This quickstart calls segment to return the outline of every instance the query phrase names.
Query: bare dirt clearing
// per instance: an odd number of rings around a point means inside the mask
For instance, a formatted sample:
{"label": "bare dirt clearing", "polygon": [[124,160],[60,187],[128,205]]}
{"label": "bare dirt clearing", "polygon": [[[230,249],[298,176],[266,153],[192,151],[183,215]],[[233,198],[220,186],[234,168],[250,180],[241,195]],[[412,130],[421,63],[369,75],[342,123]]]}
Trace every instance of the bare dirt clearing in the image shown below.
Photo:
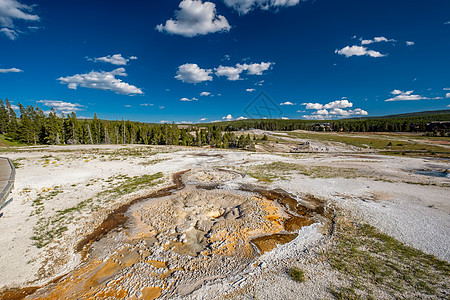
{"label": "bare dirt clearing", "polygon": [[[357,295],[367,297],[374,293],[381,298],[394,298],[403,293],[412,297],[445,298],[449,291],[448,264],[407,248],[376,231],[361,226],[364,222],[406,244],[445,261],[450,261],[450,223],[449,178],[415,174],[416,170],[449,170],[449,160],[353,153],[354,148],[344,145],[335,153],[259,153],[212,149],[146,146],[56,146],[19,149],[5,155],[20,163],[17,171],[13,202],[4,208],[0,231],[1,266],[0,284],[4,291],[1,297],[58,298],[139,299],[172,298],[322,298]],[[374,282],[370,276],[351,271],[356,267],[335,253],[341,246],[343,250],[356,249],[350,253],[362,261],[387,264],[391,269],[374,269],[374,274],[383,274]],[[305,282],[296,283],[287,275],[292,267],[300,267],[305,273]],[[398,274],[410,274],[402,269],[407,263],[423,273],[411,273],[415,280],[395,279]],[[107,230],[96,231],[116,209],[121,215],[114,215],[115,225]],[[181,176],[182,184],[172,189],[172,174],[186,170]],[[29,290],[10,290],[25,286],[37,287]],[[355,231],[354,240],[344,233]],[[411,263],[405,262],[416,257],[424,257]],[[330,149],[331,144],[316,146]],[[164,188],[167,193],[153,194]]]}

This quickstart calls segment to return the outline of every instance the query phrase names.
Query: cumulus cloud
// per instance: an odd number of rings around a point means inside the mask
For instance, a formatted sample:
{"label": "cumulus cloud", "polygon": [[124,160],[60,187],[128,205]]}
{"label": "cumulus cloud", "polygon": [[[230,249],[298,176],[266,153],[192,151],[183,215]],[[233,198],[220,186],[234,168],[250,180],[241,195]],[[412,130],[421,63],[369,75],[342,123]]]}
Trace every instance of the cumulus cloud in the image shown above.
{"label": "cumulus cloud", "polygon": [[342,108],[348,108],[353,106],[353,103],[352,103],[345,99],[341,99],[343,100],[337,100],[329,103],[325,105],[324,106],[325,109]]}
{"label": "cumulus cloud", "polygon": [[252,10],[258,8],[265,10],[277,9],[283,7],[294,6],[298,4],[301,0],[223,0],[227,6],[231,7],[237,11],[241,14],[246,14]]}
{"label": "cumulus cloud", "polygon": [[200,92],[200,96],[208,96],[212,94],[209,92],[202,92],[201,94]]}
{"label": "cumulus cloud", "polygon": [[246,64],[242,65],[243,69],[246,70],[248,75],[263,75],[263,72],[268,70],[272,67],[274,63],[268,62],[263,62],[259,63],[255,63],[248,65]]}
{"label": "cumulus cloud", "polygon": [[195,98],[188,99],[190,98],[183,97],[185,98],[181,98],[180,101],[186,102],[197,101],[198,99],[194,97]]}
{"label": "cumulus cloud", "polygon": [[368,45],[373,43],[386,42],[396,42],[396,40],[392,39],[388,39],[385,37],[375,37],[374,39],[370,40],[365,40],[361,38],[361,45]]}
{"label": "cumulus cloud", "polygon": [[246,88],[246,92],[252,92],[256,91],[256,90],[252,88],[248,88],[247,90]]}
{"label": "cumulus cloud", "polygon": [[16,20],[29,21],[38,21],[40,20],[39,16],[32,14],[33,6],[29,5],[23,4],[19,1],[15,0],[0,0],[0,25],[4,27],[0,29],[0,33],[5,34],[9,39],[14,40],[18,37],[20,31],[14,30],[15,26],[14,21]]}
{"label": "cumulus cloud", "polygon": [[217,67],[219,68],[215,68],[215,75],[219,77],[223,76],[228,78],[226,80],[235,81],[240,79],[240,75],[243,71],[243,68],[236,66],[238,67],[222,66]]}
{"label": "cumulus cloud", "polygon": [[226,79],[232,81],[241,80],[240,76],[242,72],[246,71],[248,75],[263,75],[263,72],[271,69],[274,63],[270,62],[260,62],[262,63],[242,64],[237,64],[234,67],[230,66],[223,66],[221,65],[217,68],[215,68],[215,75],[219,77],[223,76],[228,78]]}
{"label": "cumulus cloud", "polygon": [[116,76],[127,76],[124,68],[118,68],[110,72],[103,71],[99,72],[92,71],[86,74],[78,74],[71,76],[58,78],[61,84],[67,84],[70,89],[75,89],[79,86],[92,89],[105,90],[109,90],[119,94],[131,95],[134,94],[143,94],[143,91],[135,86],[129,84],[124,82],[120,79],[116,78]]}
{"label": "cumulus cloud", "polygon": [[322,120],[326,118],[326,117],[330,118],[335,117],[347,117],[359,115],[363,116],[368,114],[368,112],[359,108],[346,110],[346,108],[349,108],[353,107],[353,103],[348,101],[347,99],[343,99],[339,100],[333,101],[326,104],[314,103],[302,103],[306,109],[311,110],[315,110],[310,116],[306,115],[302,117],[313,120]]}
{"label": "cumulus cloud", "polygon": [[324,115],[304,115],[302,116],[304,119],[311,120],[325,120],[326,116]]}
{"label": "cumulus cloud", "polygon": [[318,110],[323,108],[323,105],[318,103],[303,103],[301,104],[307,106],[304,108],[314,110]]}
{"label": "cumulus cloud", "polygon": [[235,119],[237,120],[244,120],[248,118],[241,116],[237,118]]}
{"label": "cumulus cloud", "polygon": [[340,55],[345,55],[347,58],[353,56],[368,56],[376,58],[383,57],[387,56],[386,55],[379,52],[373,50],[369,50],[367,47],[359,46],[353,45],[355,46],[347,46],[339,50],[337,48],[334,52]]}
{"label": "cumulus cloud", "polygon": [[406,45],[408,46],[412,46],[415,45],[415,42],[411,41],[406,41]]}
{"label": "cumulus cloud", "polygon": [[205,81],[211,81],[214,79],[210,75],[212,72],[212,70],[205,69],[201,69],[197,64],[191,64],[189,63],[179,66],[177,73],[178,74],[174,77],[177,79],[187,83],[195,83],[193,84],[199,83]]}
{"label": "cumulus cloud", "polygon": [[137,58],[136,56],[132,56],[128,58],[126,58],[122,57],[122,54],[116,54],[112,55],[109,55],[104,57],[92,58],[94,59],[89,58],[87,59],[96,62],[100,62],[109,63],[115,65],[127,65],[128,61],[132,60],[136,60]]}
{"label": "cumulus cloud", "polygon": [[448,98],[450,98],[450,93],[447,93],[445,97]]}
{"label": "cumulus cloud", "polygon": [[0,69],[0,73],[17,73],[24,72],[20,69],[16,68],[10,68],[8,69]]}
{"label": "cumulus cloud", "polygon": [[385,100],[385,102],[402,101],[415,101],[424,100],[439,99],[443,99],[439,97],[431,98],[430,98],[419,95],[413,94],[414,90],[408,91],[403,91],[395,89],[390,93],[395,96],[393,97]]}
{"label": "cumulus cloud", "polygon": [[282,105],[286,105],[290,106],[295,105],[295,104],[289,101],[285,101],[287,102],[281,103],[279,104],[281,105],[284,106]]}
{"label": "cumulus cloud", "polygon": [[179,10],[175,12],[175,19],[167,20],[165,25],[161,24],[156,26],[157,31],[181,35],[187,37],[193,37],[199,35],[205,35],[211,33],[222,31],[229,31],[231,28],[226,18],[223,16],[216,14],[216,7],[214,3],[210,2],[201,3],[203,2],[200,0],[183,0],[179,5]]}
{"label": "cumulus cloud", "polygon": [[224,120],[230,121],[234,119],[233,118],[231,114],[228,114],[228,115],[221,118]]}
{"label": "cumulus cloud", "polygon": [[51,108],[52,108],[58,113],[71,114],[69,113],[80,111],[82,110],[86,107],[77,103],[73,103],[55,100],[39,100],[41,101],[37,101],[37,103],[41,103],[45,106]]}

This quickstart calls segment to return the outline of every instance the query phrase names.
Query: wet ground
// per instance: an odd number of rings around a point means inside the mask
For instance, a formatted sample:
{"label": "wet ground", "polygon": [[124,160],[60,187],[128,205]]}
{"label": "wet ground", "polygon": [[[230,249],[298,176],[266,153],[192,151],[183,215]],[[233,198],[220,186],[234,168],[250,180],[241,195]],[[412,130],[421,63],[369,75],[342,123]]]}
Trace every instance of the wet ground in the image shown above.
{"label": "wet ground", "polygon": [[83,263],[73,271],[42,288],[29,290],[17,290],[15,295],[29,295],[28,299],[88,299],[150,299],[187,296],[206,282],[230,279],[255,261],[261,255],[274,249],[277,245],[288,243],[297,237],[300,228],[316,223],[325,223],[323,203],[313,198],[299,199],[282,190],[266,190],[256,186],[227,184],[240,176],[239,172],[217,169],[210,171],[201,170],[185,171],[174,174],[174,185],[124,205],[109,214],[102,224],[79,242],[76,250],[83,254]]}

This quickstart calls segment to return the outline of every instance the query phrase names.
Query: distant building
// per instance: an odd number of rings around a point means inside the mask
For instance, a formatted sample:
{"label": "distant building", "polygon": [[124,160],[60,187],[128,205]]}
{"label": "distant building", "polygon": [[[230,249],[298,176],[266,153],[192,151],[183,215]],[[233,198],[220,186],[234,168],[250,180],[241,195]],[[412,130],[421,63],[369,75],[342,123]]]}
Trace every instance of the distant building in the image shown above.
{"label": "distant building", "polygon": [[445,130],[446,133],[448,133],[450,128],[450,121],[433,121],[435,122],[431,122],[426,125],[426,131],[429,132]]}

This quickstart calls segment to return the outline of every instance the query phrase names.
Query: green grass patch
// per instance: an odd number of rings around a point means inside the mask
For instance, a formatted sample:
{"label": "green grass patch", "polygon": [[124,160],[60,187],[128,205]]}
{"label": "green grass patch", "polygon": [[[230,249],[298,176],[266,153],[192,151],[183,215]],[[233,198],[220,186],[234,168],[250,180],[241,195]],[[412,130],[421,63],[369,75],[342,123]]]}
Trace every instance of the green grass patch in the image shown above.
{"label": "green grass patch", "polygon": [[27,145],[16,141],[14,141],[4,135],[0,134],[0,147],[15,147]]}
{"label": "green grass patch", "polygon": [[[83,201],[72,207],[57,211],[56,214],[50,217],[41,217],[34,228],[34,234],[32,238],[36,247],[40,248],[44,247],[52,242],[57,238],[61,238],[64,232],[68,230],[68,226],[73,220],[76,215],[86,210],[93,212],[98,210],[106,204],[116,199],[121,196],[135,192],[141,189],[147,188],[159,184],[163,174],[160,172],[155,174],[131,177],[120,175],[110,178],[110,187],[99,193],[95,196],[89,199]],[[35,202],[40,214],[44,208],[43,203],[44,197],[39,195]],[[49,193],[52,197],[56,196],[53,191]]]}
{"label": "green grass patch", "polygon": [[404,244],[368,225],[364,225],[348,222],[337,222],[334,246],[323,254],[334,269],[345,275],[351,281],[349,285],[339,287],[335,286],[331,288],[332,294],[339,299],[353,299],[368,298],[379,289],[383,290],[393,298],[420,298],[433,296],[444,298],[449,289],[450,271],[450,264]]}
{"label": "green grass patch", "polygon": [[295,267],[294,267],[289,270],[289,276],[295,281],[300,282],[304,282],[305,280],[305,274],[303,270],[299,268]]}
{"label": "green grass patch", "polygon": [[[342,143],[348,145],[363,148],[369,148],[377,150],[384,150],[386,154],[416,156],[422,153],[433,156],[446,156],[450,155],[450,152],[443,146],[426,143],[422,142],[430,138],[416,135],[370,134],[365,134],[358,133],[354,134],[350,133],[337,133],[331,132],[327,133],[309,132],[287,132],[288,136],[301,139],[323,141]],[[446,138],[441,137],[437,140],[445,140]]]}
{"label": "green grass patch", "polygon": [[245,172],[250,176],[255,178],[260,181],[269,183],[279,179],[286,180],[286,176],[297,173],[315,178],[334,178],[338,177],[345,178],[351,178],[364,177],[363,175],[358,173],[356,169],[352,168],[337,168],[326,166],[305,166],[293,163],[279,162],[270,163],[254,166],[244,168],[240,169]]}

